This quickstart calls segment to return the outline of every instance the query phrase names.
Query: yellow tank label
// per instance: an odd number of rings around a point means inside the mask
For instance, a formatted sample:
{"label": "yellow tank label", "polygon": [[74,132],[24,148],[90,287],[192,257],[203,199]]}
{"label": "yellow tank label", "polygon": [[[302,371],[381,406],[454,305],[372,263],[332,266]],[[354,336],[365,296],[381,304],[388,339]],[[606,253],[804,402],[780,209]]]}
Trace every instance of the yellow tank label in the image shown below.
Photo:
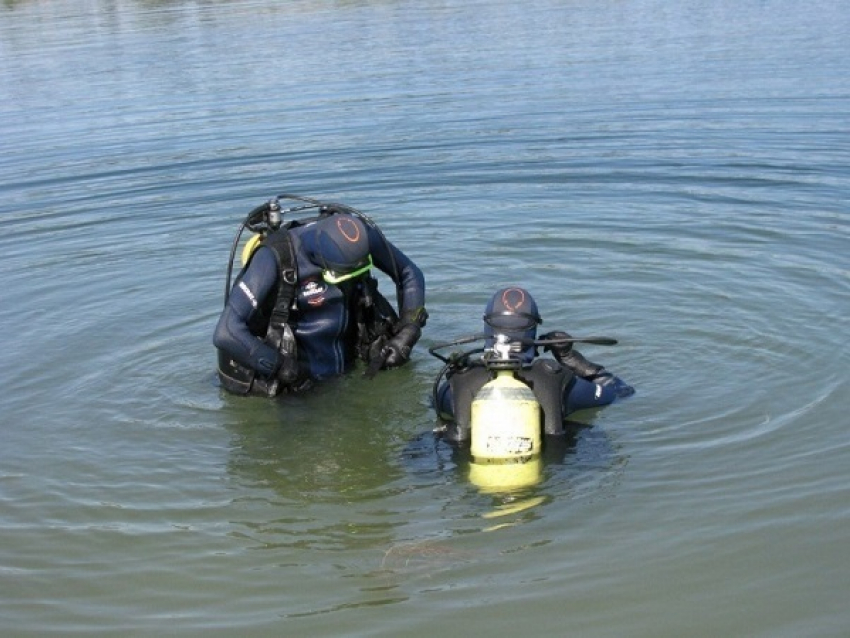
{"label": "yellow tank label", "polygon": [[530,437],[504,435],[484,436],[484,454],[495,457],[508,456],[519,456],[530,455],[535,451],[534,446],[534,440]]}

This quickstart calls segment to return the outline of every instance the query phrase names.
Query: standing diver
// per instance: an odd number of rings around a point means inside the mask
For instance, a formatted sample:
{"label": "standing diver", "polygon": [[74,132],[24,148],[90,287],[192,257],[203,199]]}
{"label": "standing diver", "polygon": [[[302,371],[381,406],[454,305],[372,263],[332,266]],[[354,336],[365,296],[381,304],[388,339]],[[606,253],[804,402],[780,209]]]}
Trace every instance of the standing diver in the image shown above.
{"label": "standing diver", "polygon": [[[563,331],[555,331],[536,337],[537,327],[542,321],[536,302],[525,288],[509,287],[496,292],[486,306],[484,320],[485,353],[500,339],[509,341],[521,364],[515,376],[530,387],[542,410],[543,428],[546,435],[563,435],[565,431],[564,418],[574,411],[608,405],[617,399],[634,394],[635,389],[600,365],[591,362],[572,347],[572,337]],[[447,359],[447,365],[437,378],[434,389],[434,407],[445,428],[443,435],[447,440],[461,444],[470,443],[472,403],[479,390],[494,377],[483,359],[471,359],[469,353],[458,358]],[[536,340],[550,342],[543,346],[554,358],[538,358]]]}
{"label": "standing diver", "polygon": [[[256,232],[243,252],[244,266],[230,289],[230,270],[224,307],[212,339],[218,351],[218,372],[222,387],[234,393],[267,396],[307,389],[316,381],[349,372],[358,357],[368,364],[367,374],[406,364],[427,320],[424,277],[420,269],[382,234],[373,221],[355,209],[339,204],[328,204],[295,195],[282,195],[250,212],[239,233],[246,227]],[[379,291],[370,270],[374,266],[388,275],[397,286],[398,313]],[[317,216],[280,224],[285,213],[314,209]],[[299,205],[282,211],[278,199],[298,200]]]}

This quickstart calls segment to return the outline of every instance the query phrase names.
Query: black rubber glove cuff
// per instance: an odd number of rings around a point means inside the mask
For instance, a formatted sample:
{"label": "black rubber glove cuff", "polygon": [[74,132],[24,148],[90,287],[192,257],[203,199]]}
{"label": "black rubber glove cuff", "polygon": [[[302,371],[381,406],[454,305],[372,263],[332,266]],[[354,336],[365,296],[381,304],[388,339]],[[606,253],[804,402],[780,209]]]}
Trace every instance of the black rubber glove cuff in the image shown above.
{"label": "black rubber glove cuff", "polygon": [[420,307],[412,310],[402,312],[401,316],[396,326],[396,331],[400,332],[401,328],[408,324],[414,324],[420,327],[425,327],[428,316],[428,313],[424,307]]}

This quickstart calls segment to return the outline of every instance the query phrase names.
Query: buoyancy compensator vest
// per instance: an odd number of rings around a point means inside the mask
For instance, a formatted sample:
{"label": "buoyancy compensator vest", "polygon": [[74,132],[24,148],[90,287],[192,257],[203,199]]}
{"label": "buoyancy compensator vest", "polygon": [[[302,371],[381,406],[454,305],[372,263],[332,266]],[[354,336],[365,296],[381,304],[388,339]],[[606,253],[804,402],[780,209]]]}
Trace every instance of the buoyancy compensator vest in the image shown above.
{"label": "buoyancy compensator vest", "polygon": [[[517,378],[529,386],[541,408],[543,423],[543,430],[546,435],[562,435],[565,431],[564,423],[563,400],[564,392],[573,378],[574,374],[554,359],[537,359],[530,365],[524,366],[516,372]],[[446,378],[451,388],[454,409],[452,422],[447,423],[446,436],[450,439],[459,443],[468,443],[471,432],[471,419],[472,403],[479,390],[488,382],[494,378],[493,372],[480,362],[471,362],[448,371]]]}

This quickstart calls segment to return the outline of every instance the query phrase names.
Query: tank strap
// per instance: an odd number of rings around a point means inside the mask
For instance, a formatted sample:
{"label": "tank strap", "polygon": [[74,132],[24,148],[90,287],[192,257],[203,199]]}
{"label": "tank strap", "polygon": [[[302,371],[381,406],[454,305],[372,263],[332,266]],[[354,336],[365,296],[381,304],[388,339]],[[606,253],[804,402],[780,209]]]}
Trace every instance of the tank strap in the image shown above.
{"label": "tank strap", "polygon": [[454,417],[454,422],[450,438],[457,442],[466,442],[470,440],[471,434],[471,415],[472,403],[476,394],[492,377],[491,373],[481,364],[473,364],[468,367],[455,371],[448,376],[448,381],[451,386]]}
{"label": "tank strap", "polygon": [[573,373],[553,359],[545,358],[535,359],[531,366],[518,371],[517,377],[531,387],[543,413],[545,435],[561,435],[565,432],[563,406],[565,389],[573,377]]}

